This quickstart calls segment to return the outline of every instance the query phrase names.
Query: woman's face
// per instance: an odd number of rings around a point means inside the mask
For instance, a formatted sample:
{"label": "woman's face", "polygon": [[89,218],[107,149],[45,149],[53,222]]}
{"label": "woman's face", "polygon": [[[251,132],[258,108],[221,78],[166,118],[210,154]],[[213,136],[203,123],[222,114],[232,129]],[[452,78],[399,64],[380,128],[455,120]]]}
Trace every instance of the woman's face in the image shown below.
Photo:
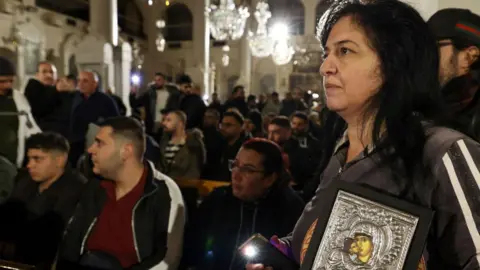
{"label": "woman's face", "polygon": [[320,73],[324,78],[323,82],[326,95],[327,105],[329,109],[338,113],[343,117],[347,117],[356,116],[364,110],[370,97],[376,94],[382,83],[380,71],[380,62],[378,56],[369,45],[367,37],[362,29],[352,21],[350,15],[340,19],[333,27],[328,37],[325,48],[325,58],[320,68]]}
{"label": "woman's face", "polygon": [[255,200],[262,196],[275,180],[275,175],[266,176],[263,165],[263,158],[261,154],[253,150],[241,148],[238,153],[235,161],[231,164],[232,180],[232,188],[234,196],[242,200],[249,201]]}

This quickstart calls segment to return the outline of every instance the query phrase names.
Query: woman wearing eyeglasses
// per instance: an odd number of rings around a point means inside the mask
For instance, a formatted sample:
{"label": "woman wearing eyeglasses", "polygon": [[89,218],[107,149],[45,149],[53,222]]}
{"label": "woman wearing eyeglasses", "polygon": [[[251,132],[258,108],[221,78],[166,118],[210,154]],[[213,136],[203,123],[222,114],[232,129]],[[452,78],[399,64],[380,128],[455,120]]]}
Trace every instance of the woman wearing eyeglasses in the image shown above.
{"label": "woman wearing eyeglasses", "polygon": [[238,247],[252,235],[258,233],[269,238],[275,235],[286,234],[292,230],[304,207],[304,203],[301,199],[289,186],[290,176],[288,172],[287,163],[279,146],[272,142],[265,139],[251,139],[243,144],[235,159],[230,165],[232,177],[232,184],[227,187],[216,189],[201,203],[190,232],[186,237],[184,260],[188,266],[204,270],[244,270],[246,262],[237,252]]}

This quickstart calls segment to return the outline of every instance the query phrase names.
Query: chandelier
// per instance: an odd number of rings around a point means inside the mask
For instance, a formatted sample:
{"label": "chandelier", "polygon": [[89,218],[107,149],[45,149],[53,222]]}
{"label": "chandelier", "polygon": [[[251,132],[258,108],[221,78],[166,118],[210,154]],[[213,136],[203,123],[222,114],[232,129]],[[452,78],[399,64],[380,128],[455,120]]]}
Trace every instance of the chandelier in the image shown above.
{"label": "chandelier", "polygon": [[284,65],[289,63],[292,59],[295,52],[294,48],[289,44],[290,39],[289,30],[287,25],[283,23],[277,23],[272,27],[270,35],[274,42],[273,50],[271,54],[273,60],[276,65]]}
{"label": "chandelier", "polygon": [[273,49],[272,56],[273,62],[277,65],[284,65],[289,63],[292,59],[295,52],[294,47],[290,46],[288,40],[278,40]]}
{"label": "chandelier", "polygon": [[2,37],[3,43],[6,44],[10,44],[14,46],[15,47],[21,44],[23,37],[20,31],[16,25],[15,22],[12,26],[8,37]]}
{"label": "chandelier", "polygon": [[269,5],[265,2],[261,2],[257,4],[256,9],[254,15],[258,24],[257,29],[255,34],[251,32],[249,34],[249,45],[253,56],[256,57],[261,58],[269,56],[273,52],[274,44],[274,40],[268,35],[267,30],[267,21],[271,18],[272,14],[269,10]]}
{"label": "chandelier", "polygon": [[240,7],[237,9],[233,0],[220,0],[220,5],[211,5],[207,10],[208,15],[210,23],[210,28],[212,36],[217,40],[223,41],[228,40],[236,40],[240,39],[243,35],[247,19],[250,15],[247,7]]}

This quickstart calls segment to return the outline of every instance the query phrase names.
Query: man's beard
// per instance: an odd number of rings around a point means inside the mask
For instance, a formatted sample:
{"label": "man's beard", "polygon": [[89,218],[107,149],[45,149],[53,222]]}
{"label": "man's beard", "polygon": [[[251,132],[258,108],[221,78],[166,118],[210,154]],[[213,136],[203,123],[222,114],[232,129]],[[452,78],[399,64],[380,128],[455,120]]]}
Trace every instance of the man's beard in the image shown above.
{"label": "man's beard", "polygon": [[456,54],[452,54],[451,58],[449,59],[448,64],[446,67],[441,67],[440,72],[440,81],[441,87],[442,87],[446,86],[449,82],[457,76],[458,65],[457,56]]}

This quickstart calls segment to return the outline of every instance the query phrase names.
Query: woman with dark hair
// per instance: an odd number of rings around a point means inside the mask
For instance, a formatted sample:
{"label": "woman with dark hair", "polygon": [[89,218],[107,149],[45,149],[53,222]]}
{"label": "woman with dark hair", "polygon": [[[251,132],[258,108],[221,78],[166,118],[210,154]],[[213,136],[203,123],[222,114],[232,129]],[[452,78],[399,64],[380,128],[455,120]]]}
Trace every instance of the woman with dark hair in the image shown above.
{"label": "woman with dark hair", "polygon": [[256,232],[268,237],[279,234],[286,234],[292,230],[304,207],[304,203],[301,199],[289,186],[290,177],[287,163],[279,146],[269,140],[256,138],[245,142],[230,167],[232,175],[232,182],[230,186],[216,189],[202,202],[186,238],[184,257],[185,265],[204,270],[239,270],[244,269],[246,263],[242,257],[237,255],[237,250],[240,245]]}
{"label": "woman with dark hair", "polygon": [[[325,87],[327,106],[331,112],[326,122],[331,128],[324,141],[331,149],[315,196],[306,207],[291,236],[280,240],[275,237],[271,240],[280,249],[298,262],[302,263],[318,217],[328,215],[320,209],[322,197],[334,181],[343,181],[367,186],[399,198],[434,210],[435,214],[419,269],[458,269],[478,269],[480,258],[480,211],[479,207],[480,181],[478,166],[480,162],[480,145],[463,134],[440,126],[436,120],[440,115],[439,109],[438,50],[436,43],[420,14],[409,5],[397,0],[357,1],[336,1],[319,21],[319,36],[324,53],[324,60],[320,69]],[[249,265],[247,269],[263,269],[262,265]]]}

